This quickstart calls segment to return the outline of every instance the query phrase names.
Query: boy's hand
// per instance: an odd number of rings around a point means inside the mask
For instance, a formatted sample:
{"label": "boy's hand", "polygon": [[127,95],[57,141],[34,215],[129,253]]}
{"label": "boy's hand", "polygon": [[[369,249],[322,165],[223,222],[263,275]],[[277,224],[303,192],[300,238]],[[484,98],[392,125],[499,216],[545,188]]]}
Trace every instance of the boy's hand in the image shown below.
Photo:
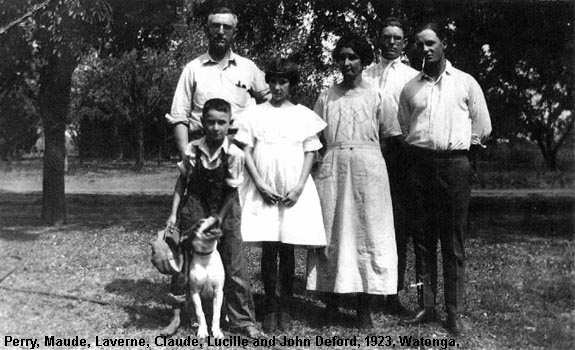
{"label": "boy's hand", "polygon": [[287,207],[292,207],[296,203],[300,196],[303,191],[303,187],[299,186],[297,186],[288,191],[287,195],[283,198],[282,203],[284,205]]}
{"label": "boy's hand", "polygon": [[176,226],[177,216],[175,214],[171,214],[167,220],[166,222],[166,226],[168,227],[172,226]]}
{"label": "boy's hand", "polygon": [[272,191],[271,189],[266,186],[259,186],[257,188],[259,192],[263,198],[264,202],[271,205],[275,205],[283,200],[281,196]]}

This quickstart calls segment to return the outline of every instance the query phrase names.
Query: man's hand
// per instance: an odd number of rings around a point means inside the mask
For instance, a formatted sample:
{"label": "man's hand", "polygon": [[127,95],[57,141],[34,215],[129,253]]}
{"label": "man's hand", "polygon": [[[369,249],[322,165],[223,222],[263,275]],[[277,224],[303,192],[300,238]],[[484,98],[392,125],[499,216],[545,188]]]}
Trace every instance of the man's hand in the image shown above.
{"label": "man's hand", "polygon": [[296,203],[300,196],[303,191],[303,186],[297,186],[288,191],[287,195],[283,198],[282,203],[284,205],[287,207],[292,207]]}

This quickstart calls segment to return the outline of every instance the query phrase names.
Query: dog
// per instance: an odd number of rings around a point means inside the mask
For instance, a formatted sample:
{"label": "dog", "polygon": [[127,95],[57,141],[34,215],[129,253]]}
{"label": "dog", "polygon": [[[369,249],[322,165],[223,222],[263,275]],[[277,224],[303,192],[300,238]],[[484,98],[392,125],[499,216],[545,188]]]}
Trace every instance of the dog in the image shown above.
{"label": "dog", "polygon": [[193,304],[198,324],[197,337],[201,339],[205,338],[209,336],[205,315],[202,306],[202,299],[212,299],[212,320],[211,329],[213,337],[219,339],[225,338],[220,326],[220,318],[224,295],[223,290],[225,278],[225,272],[221,258],[217,248],[218,239],[222,236],[218,218],[210,217],[201,220],[194,227],[191,233],[182,243],[185,253],[189,254],[189,297]]}

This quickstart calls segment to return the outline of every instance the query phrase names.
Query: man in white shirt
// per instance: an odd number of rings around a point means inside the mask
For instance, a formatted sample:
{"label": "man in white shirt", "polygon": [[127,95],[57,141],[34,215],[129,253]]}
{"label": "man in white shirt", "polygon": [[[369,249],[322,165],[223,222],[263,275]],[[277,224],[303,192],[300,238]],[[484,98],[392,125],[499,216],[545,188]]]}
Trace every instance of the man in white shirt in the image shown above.
{"label": "man in white shirt", "polygon": [[[382,56],[378,62],[366,68],[363,73],[364,78],[375,87],[381,89],[384,94],[384,114],[396,117],[397,113],[400,94],[405,84],[416,76],[419,72],[401,61],[406,42],[402,23],[398,18],[389,17],[384,20],[379,41],[379,46]],[[398,257],[398,292],[404,288],[404,278],[406,266],[406,256],[409,233],[406,228],[408,217],[406,211],[406,204],[407,198],[406,191],[404,162],[401,156],[401,149],[394,140],[390,140],[383,147],[383,154],[387,164],[394,214],[395,237]],[[408,311],[402,306],[398,294],[387,296],[385,310],[392,314],[405,315]]]}
{"label": "man in white shirt", "polygon": [[407,83],[400,95],[398,117],[407,144],[408,182],[412,192],[410,212],[413,229],[416,257],[421,267],[418,279],[422,283],[420,300],[422,308],[414,318],[404,321],[409,324],[429,322],[438,318],[435,309],[436,288],[432,276],[436,267],[434,262],[438,235],[441,242],[447,318],[446,329],[456,336],[466,328],[460,316],[463,308],[464,288],[464,238],[467,231],[467,220],[470,195],[470,179],[471,171],[468,155],[470,147],[480,145],[491,132],[491,122],[483,93],[477,81],[470,75],[453,67],[445,56],[444,29],[435,23],[427,23],[416,32],[416,51],[423,57],[423,69],[419,75]]}
{"label": "man in white shirt", "polygon": [[204,103],[213,98],[222,98],[231,104],[233,120],[237,120],[243,110],[252,104],[264,102],[268,98],[269,92],[264,73],[250,60],[234,53],[232,47],[236,34],[238,18],[229,8],[221,7],[213,9],[207,19],[206,33],[209,41],[208,52],[194,59],[185,66],[180,76],[174,95],[170,114],[165,115],[168,123],[174,126],[174,134],[178,150],[182,159],[186,158],[186,148],[188,144],[189,133],[191,138],[199,138],[201,130],[201,116]]}

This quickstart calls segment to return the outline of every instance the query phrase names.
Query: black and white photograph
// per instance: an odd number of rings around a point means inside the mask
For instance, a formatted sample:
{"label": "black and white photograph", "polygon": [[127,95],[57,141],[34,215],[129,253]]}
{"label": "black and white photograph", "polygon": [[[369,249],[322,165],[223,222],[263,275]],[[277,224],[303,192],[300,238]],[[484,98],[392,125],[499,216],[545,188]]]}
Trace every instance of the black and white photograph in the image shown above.
{"label": "black and white photograph", "polygon": [[0,0],[0,349],[571,349],[575,347],[575,95],[575,0]]}

